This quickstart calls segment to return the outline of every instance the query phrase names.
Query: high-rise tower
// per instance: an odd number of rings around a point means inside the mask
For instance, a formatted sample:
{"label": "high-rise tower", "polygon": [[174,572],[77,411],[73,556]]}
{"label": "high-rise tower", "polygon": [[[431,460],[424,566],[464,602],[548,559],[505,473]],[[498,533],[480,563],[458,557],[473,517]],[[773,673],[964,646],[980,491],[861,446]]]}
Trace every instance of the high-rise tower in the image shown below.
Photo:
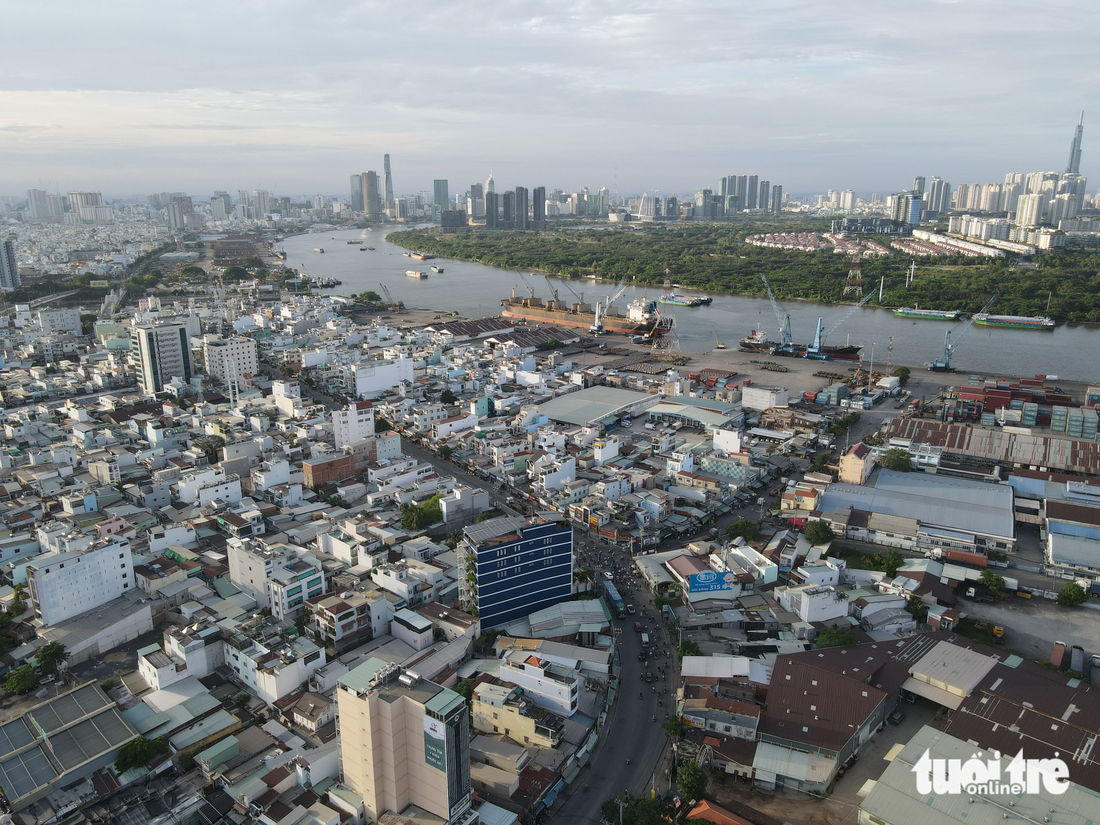
{"label": "high-rise tower", "polygon": [[389,211],[395,208],[390,160],[389,154],[384,154],[384,198],[385,196],[384,206],[385,210]]}
{"label": "high-rise tower", "polygon": [[363,211],[369,217],[376,217],[380,215],[382,210],[382,205],[377,172],[371,170],[362,174],[363,195],[364,207]]}
{"label": "high-rise tower", "polygon": [[9,239],[0,243],[0,290],[8,291],[18,289],[21,285],[17,262],[15,254],[13,241]]}
{"label": "high-rise tower", "polygon": [[495,182],[491,171],[484,185],[485,189],[484,190],[486,194],[491,193],[495,193]]}
{"label": "high-rise tower", "polygon": [[1079,122],[1076,127],[1071,145],[1068,164],[1066,170],[1067,173],[1074,174],[1079,174],[1082,147],[1081,147],[1083,132],[1083,110]]}

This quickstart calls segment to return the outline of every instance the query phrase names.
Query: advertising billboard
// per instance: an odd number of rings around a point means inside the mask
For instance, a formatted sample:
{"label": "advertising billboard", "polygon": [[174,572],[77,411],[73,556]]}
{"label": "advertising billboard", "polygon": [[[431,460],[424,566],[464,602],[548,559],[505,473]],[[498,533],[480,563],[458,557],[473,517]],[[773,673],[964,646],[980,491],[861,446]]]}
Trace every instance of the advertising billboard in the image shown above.
{"label": "advertising billboard", "polygon": [[706,571],[690,575],[689,580],[689,593],[700,593],[732,590],[737,582],[737,576],[731,572],[721,573],[713,571]]}

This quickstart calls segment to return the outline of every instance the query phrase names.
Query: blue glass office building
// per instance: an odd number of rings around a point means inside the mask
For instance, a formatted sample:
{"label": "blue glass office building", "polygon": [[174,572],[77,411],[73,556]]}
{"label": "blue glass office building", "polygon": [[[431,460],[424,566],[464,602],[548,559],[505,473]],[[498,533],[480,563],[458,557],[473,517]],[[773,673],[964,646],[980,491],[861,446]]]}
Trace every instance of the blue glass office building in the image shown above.
{"label": "blue glass office building", "polygon": [[571,598],[573,563],[573,530],[568,520],[559,513],[548,512],[529,517],[501,517],[467,527],[458,549],[462,574],[460,581],[460,598],[465,609],[477,611],[483,629],[493,628],[524,617],[537,610]]}

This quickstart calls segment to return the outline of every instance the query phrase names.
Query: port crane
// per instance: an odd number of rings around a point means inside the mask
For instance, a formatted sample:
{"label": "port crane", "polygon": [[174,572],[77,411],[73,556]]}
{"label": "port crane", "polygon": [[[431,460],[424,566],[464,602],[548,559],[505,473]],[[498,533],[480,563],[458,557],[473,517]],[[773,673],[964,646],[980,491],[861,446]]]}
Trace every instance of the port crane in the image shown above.
{"label": "port crane", "polygon": [[928,371],[943,372],[955,372],[950,363],[955,350],[967,333],[973,326],[978,316],[988,311],[991,306],[996,302],[997,296],[993,295],[978,314],[972,315],[969,321],[959,332],[956,336],[954,342],[951,341],[951,329],[945,333],[944,353],[942,360],[935,360],[927,365]]}
{"label": "port crane", "polygon": [[712,325],[712,330],[716,343],[716,349],[726,349],[726,345],[720,340],[714,325]]}
{"label": "port crane", "polygon": [[544,275],[545,280],[552,297],[555,302],[559,301],[559,296],[557,288],[553,284],[550,279],[548,275]]}
{"label": "port crane", "polygon": [[826,356],[823,349],[825,339],[840,326],[858,309],[865,305],[876,294],[873,290],[865,296],[856,304],[850,307],[839,320],[823,331],[823,317],[819,315],[813,341],[806,349],[805,357],[810,359],[825,360]]}
{"label": "port crane", "polygon": [[389,290],[383,283],[379,283],[382,293],[385,297],[387,303],[396,310],[397,308],[397,302],[393,298]]}
{"label": "port crane", "polygon": [[566,280],[559,278],[559,282],[577,299],[579,303],[584,304],[584,293],[582,292],[579,294],[571,288]]}
{"label": "port crane", "polygon": [[768,281],[765,275],[762,274],[761,277],[765,286],[771,305],[779,326],[780,341],[776,348],[776,352],[789,352],[793,351],[793,344],[789,313],[785,316],[780,308]]}
{"label": "port crane", "polygon": [[612,303],[624,294],[626,290],[626,281],[625,276],[620,282],[614,294],[606,297],[603,303],[597,301],[595,305],[595,315],[594,322],[590,328],[590,333],[597,335],[602,335],[604,331],[603,326],[603,319]]}

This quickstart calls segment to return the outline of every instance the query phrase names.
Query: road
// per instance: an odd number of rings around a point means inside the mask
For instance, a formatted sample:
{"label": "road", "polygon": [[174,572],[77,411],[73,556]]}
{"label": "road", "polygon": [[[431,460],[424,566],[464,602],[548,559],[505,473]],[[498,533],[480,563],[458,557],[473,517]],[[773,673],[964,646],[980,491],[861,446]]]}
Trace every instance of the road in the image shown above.
{"label": "road", "polygon": [[[615,704],[608,714],[599,744],[590,761],[577,780],[563,793],[550,817],[556,822],[567,823],[600,822],[600,806],[608,799],[627,791],[635,795],[647,793],[652,785],[660,793],[667,791],[669,780],[663,769],[663,757],[667,754],[670,740],[661,725],[667,715],[674,714],[674,698],[678,677],[674,645],[668,630],[655,620],[657,613],[650,593],[633,575],[625,551],[580,538],[579,560],[602,572],[597,577],[597,587],[604,581],[602,570],[615,570],[615,585],[623,594],[626,602],[635,606],[639,613],[614,622],[620,666],[620,687]],[[648,658],[648,669],[638,657],[642,649],[640,634],[633,628],[637,620],[643,624],[651,641],[650,648],[661,655]],[[650,685],[641,678],[647,670],[656,676]],[[666,680],[659,678],[658,665],[668,668]]]}
{"label": "road", "polygon": [[402,452],[419,460],[432,465],[442,474],[454,477],[458,481],[470,487],[485,489],[488,493],[494,508],[509,515],[522,515],[515,508],[507,505],[508,491],[498,491],[494,482],[483,478],[479,478],[465,471],[455,464],[442,458],[430,451],[411,442],[407,437],[402,437]]}

